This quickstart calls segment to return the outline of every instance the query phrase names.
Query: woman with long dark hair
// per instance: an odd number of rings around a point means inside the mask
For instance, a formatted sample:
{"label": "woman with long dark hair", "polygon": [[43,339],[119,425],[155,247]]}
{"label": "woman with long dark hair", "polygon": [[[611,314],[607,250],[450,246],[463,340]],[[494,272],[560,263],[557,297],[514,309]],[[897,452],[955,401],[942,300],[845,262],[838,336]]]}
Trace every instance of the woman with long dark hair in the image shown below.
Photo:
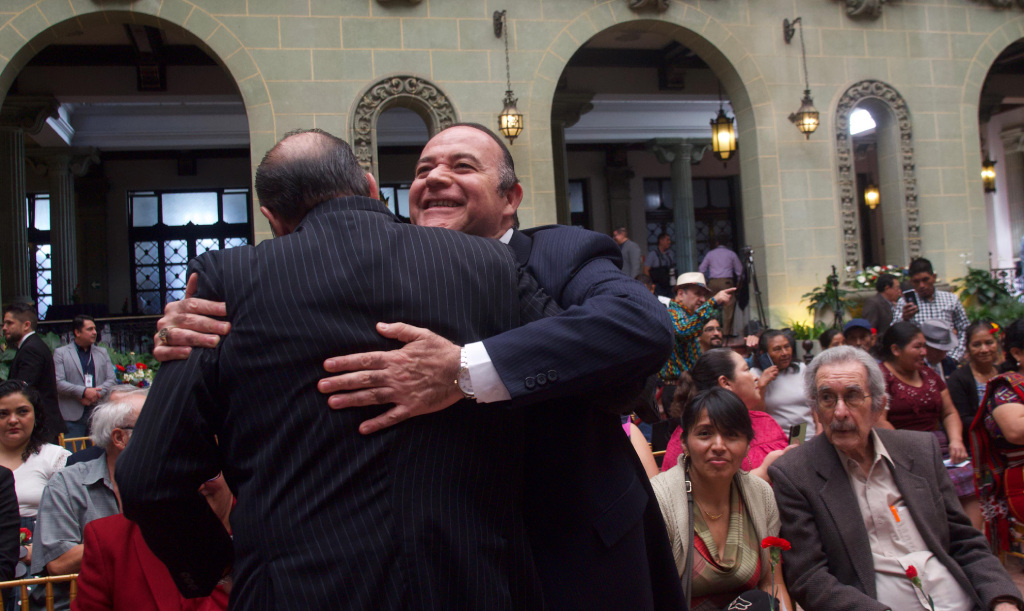
{"label": "woman with long dark hair", "polygon": [[967,362],[947,377],[946,382],[951,398],[960,416],[965,442],[969,448],[968,432],[983,397],[989,381],[999,373],[997,362],[1000,349],[997,338],[999,327],[993,322],[986,320],[980,320],[968,326],[966,333],[967,338],[966,349]]}
{"label": "woman with long dark hair", "polygon": [[748,409],[736,394],[724,388],[713,387],[696,395],[684,407],[681,418],[685,454],[675,467],[651,479],[665,522],[683,589],[689,600],[689,610],[708,611],[730,608],[731,602],[741,594],[748,602],[756,596],[766,595],[749,592],[756,589],[768,592],[774,582],[776,597],[790,609],[794,609],[778,565],[772,570],[767,551],[759,545],[766,536],[778,536],[780,525],[778,511],[771,488],[766,482],[741,470],[754,434]]}

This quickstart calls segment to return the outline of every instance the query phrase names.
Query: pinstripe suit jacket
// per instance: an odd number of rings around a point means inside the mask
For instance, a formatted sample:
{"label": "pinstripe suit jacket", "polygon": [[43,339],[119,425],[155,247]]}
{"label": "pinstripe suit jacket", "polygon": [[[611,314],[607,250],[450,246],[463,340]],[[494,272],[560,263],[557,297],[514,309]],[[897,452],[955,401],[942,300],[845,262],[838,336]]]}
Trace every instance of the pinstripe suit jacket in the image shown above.
{"label": "pinstripe suit jacket", "polygon": [[538,609],[540,592],[522,523],[523,418],[505,407],[462,403],[366,437],[357,432],[358,423],[383,411],[381,406],[332,411],[316,388],[325,358],[344,353],[397,348],[399,343],[381,338],[373,326],[379,321],[401,321],[428,328],[462,345],[510,329],[521,322],[517,268],[509,250],[496,241],[400,223],[375,200],[353,197],[318,204],[293,234],[249,247],[205,254],[191,264],[201,274],[200,296],[225,301],[232,330],[216,349],[195,350],[188,360],[163,365],[116,473],[126,516],[137,523],[153,552],[164,561],[185,596],[207,595],[232,560],[232,543],[196,489],[221,468],[239,501],[232,515],[234,563],[233,609]]}
{"label": "pinstripe suit jacket", "polygon": [[514,232],[510,244],[518,260],[565,312],[483,341],[515,405],[522,406],[529,422],[552,421],[551,425],[532,428],[527,441],[526,463],[527,525],[548,608],[561,611],[577,609],[677,610],[686,608],[662,515],[647,477],[614,412],[623,408],[640,391],[647,376],[656,373],[672,351],[673,333],[666,309],[638,282],[625,276],[620,269],[620,250],[608,236],[566,226],[549,226]]}

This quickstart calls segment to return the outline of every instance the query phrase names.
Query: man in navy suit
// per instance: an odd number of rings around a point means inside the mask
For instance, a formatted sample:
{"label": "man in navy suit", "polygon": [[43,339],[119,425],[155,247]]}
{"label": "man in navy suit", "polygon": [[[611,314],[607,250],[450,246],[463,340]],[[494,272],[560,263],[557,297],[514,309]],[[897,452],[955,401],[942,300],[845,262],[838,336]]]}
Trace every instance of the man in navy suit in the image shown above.
{"label": "man in navy suit", "polygon": [[[453,402],[450,368],[459,368],[458,385],[465,397],[484,405],[508,400],[527,425],[525,498],[527,526],[548,609],[684,609],[685,604],[661,514],[645,473],[615,414],[640,391],[647,376],[657,372],[672,350],[672,330],[665,308],[639,283],[626,277],[619,268],[620,250],[608,236],[566,226],[550,226],[521,231],[513,229],[523,192],[515,173],[511,155],[499,138],[482,126],[469,124],[446,129],[432,138],[422,153],[410,193],[410,212],[413,223],[455,230],[505,241],[542,287],[566,312],[460,348],[425,329],[392,322],[381,334],[407,343],[401,350],[328,359],[324,366],[331,372],[349,372],[320,382],[322,392],[347,391],[329,399],[333,408],[348,408],[392,402],[396,406],[362,424],[359,431],[369,434],[419,415],[444,409]],[[218,340],[196,332],[222,333],[228,329],[196,321],[195,313],[216,312],[218,305],[189,300],[169,308],[158,326],[169,330],[158,343],[209,345]],[[161,357],[185,355],[187,348],[161,346],[155,352]]]}
{"label": "man in navy suit", "polygon": [[[256,186],[262,210],[278,237],[255,246],[206,253],[191,262],[201,296],[224,301],[233,330],[215,349],[195,350],[187,360],[167,363],[158,375],[127,452],[117,461],[117,478],[126,517],[136,522],[151,550],[166,564],[180,591],[187,597],[206,596],[224,575],[232,576],[231,606],[236,609],[481,609],[541,609],[542,595],[523,525],[522,450],[525,422],[510,410],[458,401],[448,409],[369,436],[357,433],[359,423],[385,410],[374,406],[332,412],[317,387],[323,361],[333,354],[393,348],[401,345],[378,334],[374,325],[382,319],[409,320],[459,344],[478,341],[544,315],[546,306],[507,248],[492,240],[402,223],[371,195],[378,192],[371,176],[363,174],[348,144],[316,130],[290,135],[269,152],[257,170]],[[239,501],[231,516],[232,538],[198,492],[199,484],[221,471]],[[458,365],[448,370],[448,396],[462,397],[453,384]]]}

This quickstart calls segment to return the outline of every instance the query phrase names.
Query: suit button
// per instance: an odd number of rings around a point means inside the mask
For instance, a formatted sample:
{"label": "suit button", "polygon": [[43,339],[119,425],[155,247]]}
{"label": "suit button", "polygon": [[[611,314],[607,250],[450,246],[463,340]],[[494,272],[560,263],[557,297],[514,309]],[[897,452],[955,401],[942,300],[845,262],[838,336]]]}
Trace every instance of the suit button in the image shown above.
{"label": "suit button", "polygon": [[536,381],[534,377],[527,377],[524,381],[525,388],[528,390],[533,390],[536,385]]}
{"label": "suit button", "polygon": [[547,377],[548,381],[554,382],[558,380],[558,375],[556,371],[554,370],[549,370],[547,373]]}
{"label": "suit button", "polygon": [[546,384],[548,380],[547,376],[543,373],[539,373],[536,377],[536,380],[538,385],[542,385]]}

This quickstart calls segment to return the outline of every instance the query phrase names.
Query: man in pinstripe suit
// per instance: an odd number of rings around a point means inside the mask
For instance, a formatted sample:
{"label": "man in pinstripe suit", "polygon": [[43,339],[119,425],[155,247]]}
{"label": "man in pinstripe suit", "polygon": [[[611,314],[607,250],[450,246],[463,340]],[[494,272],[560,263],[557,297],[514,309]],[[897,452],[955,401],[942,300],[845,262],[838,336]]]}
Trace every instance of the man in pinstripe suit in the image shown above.
{"label": "man in pinstripe suit", "polygon": [[[523,197],[510,153],[498,137],[482,126],[469,124],[448,128],[432,138],[423,152],[409,197],[413,222],[496,238],[509,244],[519,261],[567,312],[460,348],[425,329],[398,323],[380,331],[388,337],[407,343],[401,350],[329,359],[325,365],[330,372],[352,372],[320,381],[322,392],[346,391],[331,398],[332,408],[358,408],[391,401],[395,407],[362,424],[360,431],[368,434],[420,414],[443,409],[455,401],[448,369],[460,366],[460,388],[483,407],[510,400],[529,428],[526,450],[526,521],[548,609],[684,609],[685,605],[661,514],[645,474],[612,409],[621,408],[640,390],[647,375],[656,373],[672,349],[672,330],[664,307],[641,285],[620,273],[620,249],[607,236],[574,228],[553,225],[524,231],[514,230],[516,211]],[[190,300],[171,306],[158,326],[171,328],[162,345],[155,352],[161,358],[179,358],[188,352],[184,344],[207,345],[227,329],[196,318],[194,312],[216,312],[217,304]]]}
{"label": "man in pinstripe suit", "polygon": [[[459,344],[480,340],[542,315],[544,306],[506,248],[495,241],[401,223],[378,201],[365,196],[377,192],[372,177],[363,175],[347,143],[316,130],[288,136],[266,155],[257,172],[256,185],[263,211],[279,238],[250,247],[207,253],[192,262],[201,296],[224,301],[233,332],[214,349],[195,350],[187,360],[164,364],[150,393],[149,408],[134,429],[140,438],[116,465],[125,516],[137,523],[149,547],[166,565],[184,596],[205,596],[225,575],[233,578],[231,605],[233,609],[538,609],[541,595],[522,521],[522,419],[505,408],[460,402],[443,411],[367,437],[357,433],[358,423],[384,411],[380,406],[333,412],[315,385],[325,358],[339,351],[382,350],[400,345],[379,335],[374,326],[379,320],[409,320]],[[232,515],[233,541],[197,491],[200,484],[221,470],[239,501]],[[462,396],[450,382],[449,395]]]}

